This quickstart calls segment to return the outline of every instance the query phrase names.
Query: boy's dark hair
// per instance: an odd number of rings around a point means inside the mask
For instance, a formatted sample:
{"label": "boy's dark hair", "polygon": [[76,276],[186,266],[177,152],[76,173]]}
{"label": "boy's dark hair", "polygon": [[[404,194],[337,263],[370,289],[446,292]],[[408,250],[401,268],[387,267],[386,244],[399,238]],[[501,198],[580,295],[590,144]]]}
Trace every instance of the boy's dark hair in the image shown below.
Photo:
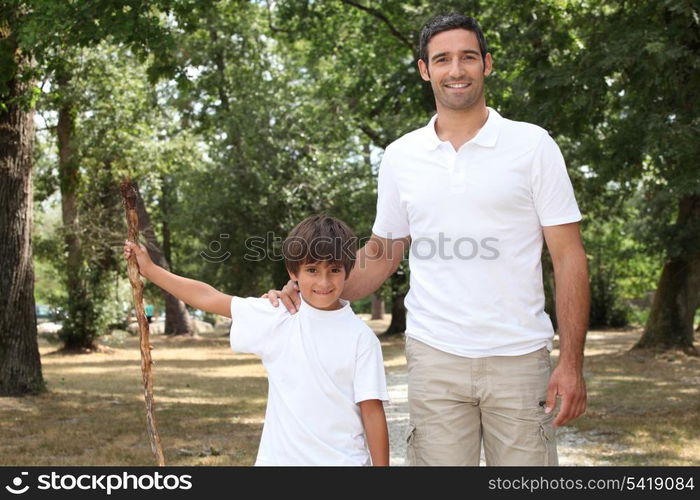
{"label": "boy's dark hair", "polygon": [[437,15],[430,19],[424,26],[420,34],[419,49],[419,56],[428,66],[428,60],[427,47],[432,37],[439,33],[455,29],[462,29],[474,32],[478,40],[482,59],[485,64],[485,58],[488,47],[482,29],[474,18],[454,12]]}
{"label": "boy's dark hair", "polygon": [[344,266],[347,278],[354,266],[357,248],[357,238],[351,229],[343,222],[335,218],[322,214],[309,217],[305,219],[292,229],[283,244],[283,253],[287,269],[296,275],[300,267],[305,264],[320,262],[330,262]]}

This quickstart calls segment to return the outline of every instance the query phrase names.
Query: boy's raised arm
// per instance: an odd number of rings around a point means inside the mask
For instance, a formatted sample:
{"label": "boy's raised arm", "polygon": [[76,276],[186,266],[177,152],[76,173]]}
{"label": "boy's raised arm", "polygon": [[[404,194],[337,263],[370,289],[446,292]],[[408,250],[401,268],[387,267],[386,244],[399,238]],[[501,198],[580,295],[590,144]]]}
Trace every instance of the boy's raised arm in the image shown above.
{"label": "boy's raised arm", "polygon": [[141,246],[127,240],[124,247],[124,256],[127,260],[133,253],[137,260],[140,274],[162,289],[191,306],[198,309],[231,318],[230,312],[232,296],[220,292],[208,284],[176,275],[153,263],[145,249]]}

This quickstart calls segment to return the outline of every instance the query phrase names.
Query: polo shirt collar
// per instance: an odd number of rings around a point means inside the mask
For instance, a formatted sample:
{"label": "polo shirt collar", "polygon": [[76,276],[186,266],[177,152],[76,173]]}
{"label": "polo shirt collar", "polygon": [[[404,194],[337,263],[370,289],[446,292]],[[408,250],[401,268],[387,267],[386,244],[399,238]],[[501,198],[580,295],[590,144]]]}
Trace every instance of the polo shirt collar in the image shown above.
{"label": "polo shirt collar", "polygon": [[[489,114],[486,122],[476,135],[467,143],[473,143],[485,147],[495,147],[501,128],[503,120],[500,114],[490,107],[487,107]],[[438,137],[434,126],[439,115],[435,114],[424,128],[424,135],[426,147],[430,150],[435,150],[443,141]]]}

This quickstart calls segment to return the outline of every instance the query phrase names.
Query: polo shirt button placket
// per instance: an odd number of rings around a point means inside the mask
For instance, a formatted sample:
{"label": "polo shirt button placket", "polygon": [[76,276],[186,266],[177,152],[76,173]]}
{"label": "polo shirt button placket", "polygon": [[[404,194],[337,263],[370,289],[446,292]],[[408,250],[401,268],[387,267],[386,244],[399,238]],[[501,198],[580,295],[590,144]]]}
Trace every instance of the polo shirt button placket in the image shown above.
{"label": "polo shirt button placket", "polygon": [[461,153],[452,153],[450,160],[450,194],[460,194],[466,192],[466,163],[463,152]]}

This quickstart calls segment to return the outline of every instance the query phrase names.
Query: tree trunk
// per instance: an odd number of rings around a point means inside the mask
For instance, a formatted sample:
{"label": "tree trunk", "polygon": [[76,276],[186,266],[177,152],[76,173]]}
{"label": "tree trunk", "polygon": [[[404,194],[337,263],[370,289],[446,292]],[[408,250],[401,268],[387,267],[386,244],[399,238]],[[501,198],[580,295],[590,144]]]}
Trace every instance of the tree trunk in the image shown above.
{"label": "tree trunk", "polygon": [[392,315],[390,325],[384,333],[384,335],[397,334],[404,333],[406,329],[406,311],[404,303],[405,294],[404,287],[406,280],[406,275],[402,273],[395,273],[391,279],[392,301],[391,313]]}
{"label": "tree trunk", "polygon": [[171,194],[173,190],[169,176],[163,175],[160,177],[161,183],[161,201],[160,206],[162,217],[161,221],[162,245],[163,256],[171,271],[175,272],[174,269],[172,259],[172,252],[170,223],[171,209]]}
{"label": "tree trunk", "polygon": [[165,326],[165,334],[174,335],[192,335],[194,331],[190,321],[189,315],[186,306],[183,302],[172,295],[164,292],[165,308],[166,317]]}
{"label": "tree trunk", "polygon": [[[166,314],[165,333],[177,335],[192,334],[193,330],[185,304],[183,302],[167,292],[163,292]],[[158,242],[146,208],[140,193],[138,194],[136,209],[139,220],[139,230],[146,240],[146,247],[153,262],[167,270],[171,268],[166,260]],[[138,193],[138,188],[135,184],[137,191]]]}
{"label": "tree trunk", "polygon": [[385,307],[383,299],[379,293],[374,293],[370,295],[371,299],[371,320],[379,320],[383,319],[385,312]]}
{"label": "tree trunk", "polygon": [[[3,96],[0,111],[0,327],[0,396],[16,396],[39,393],[45,390],[38,347],[34,295],[34,279],[31,240],[32,214],[32,184],[31,175],[34,132],[34,111],[23,101],[33,83],[22,76],[22,69],[29,67],[30,63],[18,50],[11,24],[6,24],[0,34],[0,58],[4,61],[14,61],[17,65],[11,78],[5,82],[7,93]],[[5,12],[6,19],[14,17],[15,12]]]}
{"label": "tree trunk", "polygon": [[86,350],[93,351],[96,347],[94,342],[98,334],[97,325],[98,314],[88,292],[84,272],[78,206],[78,191],[80,183],[80,173],[74,145],[76,108],[73,100],[69,97],[71,93],[69,86],[73,76],[63,67],[57,71],[56,83],[63,98],[58,111],[57,136],[59,163],[59,173],[64,241],[67,254],[65,276],[68,295],[67,299],[66,316],[60,336],[63,342],[65,350]]}
{"label": "tree trunk", "polygon": [[[642,337],[635,347],[640,348],[672,349],[679,348],[690,354],[698,355],[693,345],[694,327],[694,316],[700,302],[700,253],[698,244],[691,245],[686,243],[684,248],[693,248],[692,252],[684,252],[671,258],[665,263],[654,298],[648,320]],[[697,239],[697,229],[700,225],[700,195],[691,195],[682,199],[679,204],[678,229],[693,238]]]}
{"label": "tree trunk", "polygon": [[553,266],[549,252],[545,249],[543,253],[541,261],[542,269],[543,283],[545,298],[545,311],[550,317],[554,331],[557,331],[558,325],[556,313],[555,284]]}

